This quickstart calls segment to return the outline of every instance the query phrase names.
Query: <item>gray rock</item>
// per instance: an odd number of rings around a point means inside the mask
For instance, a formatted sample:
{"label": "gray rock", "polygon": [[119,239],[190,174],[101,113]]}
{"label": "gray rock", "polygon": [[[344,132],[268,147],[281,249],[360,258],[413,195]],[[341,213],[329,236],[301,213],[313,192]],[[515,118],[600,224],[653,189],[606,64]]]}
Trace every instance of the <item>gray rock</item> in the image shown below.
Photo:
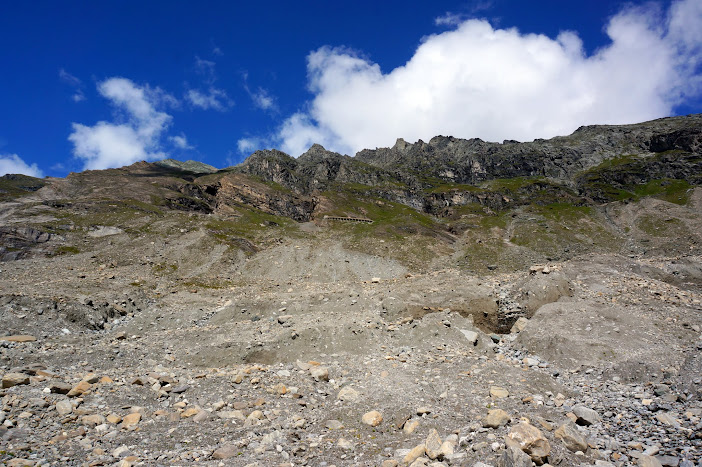
{"label": "gray rock", "polygon": [[680,463],[680,459],[678,457],[672,456],[655,456],[656,458],[661,464],[662,465],[666,467],[678,467]]}
{"label": "gray rock", "polygon": [[213,459],[227,459],[236,456],[240,451],[236,445],[226,445],[216,449],[212,455]]}
{"label": "gray rock", "polygon": [[663,412],[661,413],[656,414],[655,418],[661,423],[665,425],[672,426],[676,428],[680,428],[680,425],[676,419],[668,413]]}
{"label": "gray rock", "polygon": [[343,423],[338,420],[328,420],[325,425],[327,429],[332,430],[336,430],[341,429],[344,427]]}
{"label": "gray rock", "polygon": [[598,413],[594,410],[581,405],[577,405],[573,407],[572,411],[577,417],[576,424],[583,426],[589,426],[600,422],[601,419]]}
{"label": "gray rock", "polygon": [[132,455],[132,453],[129,447],[124,445],[123,445],[114,449],[111,454],[115,458],[121,458],[126,457]]}
{"label": "gray rock", "polygon": [[187,384],[182,384],[184,385],[179,385],[175,387],[171,390],[171,393],[175,394],[179,394],[187,391],[191,387]]}
{"label": "gray rock", "polygon": [[585,452],[588,447],[586,439],[582,436],[573,422],[569,421],[559,427],[554,433],[555,437],[561,440],[569,450],[574,452],[579,451]]}
{"label": "gray rock", "polygon": [[498,467],[532,467],[532,461],[529,455],[528,455],[516,446],[508,446],[504,451],[498,462]]}
{"label": "gray rock", "polygon": [[338,400],[347,401],[353,402],[358,401],[360,397],[360,393],[351,387],[349,386],[344,386],[339,392],[337,396]]}
{"label": "gray rock", "polygon": [[520,332],[525,328],[529,321],[526,317],[520,317],[513,325],[511,328],[510,333],[514,334]]}
{"label": "gray rock", "polygon": [[548,441],[538,429],[528,423],[523,421],[510,430],[505,439],[507,446],[516,446],[529,455],[530,458],[539,465],[546,461],[551,449]]}
{"label": "gray rock", "polygon": [[71,402],[67,400],[63,400],[56,403],[56,409],[60,416],[61,415],[65,415],[69,414],[73,411],[73,407]]}
{"label": "gray rock", "polygon": [[354,449],[355,445],[353,442],[344,438],[339,438],[337,445],[340,448],[344,450],[349,450],[349,451]]}
{"label": "gray rock", "polygon": [[425,441],[425,447],[426,453],[429,458],[433,460],[437,459],[441,454],[442,441],[436,429],[432,429],[427,437]]}

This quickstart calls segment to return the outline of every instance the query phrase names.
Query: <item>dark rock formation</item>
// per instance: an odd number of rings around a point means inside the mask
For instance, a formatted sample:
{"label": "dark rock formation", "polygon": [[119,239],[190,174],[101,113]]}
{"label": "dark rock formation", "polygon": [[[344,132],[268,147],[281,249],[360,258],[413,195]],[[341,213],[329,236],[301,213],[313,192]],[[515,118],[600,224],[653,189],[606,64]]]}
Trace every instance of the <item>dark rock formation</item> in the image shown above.
{"label": "dark rock formation", "polygon": [[0,227],[0,261],[8,261],[20,259],[26,256],[30,248],[50,241],[53,235],[30,227]]}
{"label": "dark rock formation", "polygon": [[697,186],[702,180],[702,114],[656,120],[634,125],[601,125],[582,127],[569,136],[523,143],[508,140],[501,144],[486,142],[476,138],[467,140],[444,136],[433,137],[428,143],[422,141],[412,144],[399,138],[393,147],[359,151],[354,158],[328,151],[316,143],[297,160],[276,150],[257,151],[233,170],[271,182],[276,183],[296,193],[314,196],[336,185],[343,184],[363,185],[368,194],[404,204],[435,215],[448,215],[451,207],[477,203],[493,209],[522,204],[564,202],[580,204],[626,198],[635,186],[655,180],[675,179]]}

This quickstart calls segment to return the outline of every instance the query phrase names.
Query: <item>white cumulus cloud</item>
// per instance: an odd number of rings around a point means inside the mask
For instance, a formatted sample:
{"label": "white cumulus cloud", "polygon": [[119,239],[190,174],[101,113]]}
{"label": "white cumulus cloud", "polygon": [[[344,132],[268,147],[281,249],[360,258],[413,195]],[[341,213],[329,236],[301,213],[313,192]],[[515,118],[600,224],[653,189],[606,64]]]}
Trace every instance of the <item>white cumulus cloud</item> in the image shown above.
{"label": "white cumulus cloud", "polygon": [[181,134],[182,135],[178,135],[170,137],[169,138],[169,139],[173,145],[180,149],[191,149],[194,147],[189,144],[185,135]]}
{"label": "white cumulus cloud", "polygon": [[[702,23],[702,1],[682,0],[673,3],[666,13],[655,7],[628,7],[611,18],[605,28],[610,43],[590,54],[585,53],[577,32],[565,31],[555,38],[534,34],[522,34],[516,29],[496,29],[487,20],[463,20],[451,30],[425,38],[407,63],[386,73],[376,64],[347,49],[323,47],[309,54],[307,60],[309,87],[314,96],[304,110],[287,118],[276,134],[266,140],[297,157],[316,141],[335,151],[352,154],[361,149],[392,145],[398,136],[413,141],[441,134],[467,138],[476,137],[494,141],[506,139],[529,140],[568,134],[582,124],[629,123],[670,115],[677,105],[701,93]],[[438,23],[449,24],[457,18],[446,14]]]}
{"label": "white cumulus cloud", "polygon": [[43,176],[41,171],[36,164],[29,165],[16,154],[0,154],[0,176],[7,174],[22,174],[39,178]]}
{"label": "white cumulus cloud", "polygon": [[147,86],[140,87],[127,78],[114,77],[99,83],[98,88],[99,93],[110,101],[117,111],[116,118],[117,122],[100,121],[92,127],[77,123],[72,124],[73,131],[68,138],[74,145],[73,154],[84,161],[84,169],[102,169],[127,165],[142,160],[164,159],[165,155],[160,149],[160,139],[170,124],[172,117],[166,113],[156,109],[156,105],[163,103],[174,105],[174,98],[157,89],[152,89]]}

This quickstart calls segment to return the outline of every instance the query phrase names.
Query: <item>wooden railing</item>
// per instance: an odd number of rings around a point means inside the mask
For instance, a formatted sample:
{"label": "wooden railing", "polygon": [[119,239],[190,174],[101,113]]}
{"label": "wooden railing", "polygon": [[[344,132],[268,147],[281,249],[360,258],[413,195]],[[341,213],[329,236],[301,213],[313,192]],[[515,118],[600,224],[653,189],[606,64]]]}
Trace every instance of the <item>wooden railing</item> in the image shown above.
{"label": "wooden railing", "polygon": [[343,217],[331,216],[325,215],[323,218],[326,220],[339,221],[367,223],[369,224],[373,223],[373,220],[365,218]]}

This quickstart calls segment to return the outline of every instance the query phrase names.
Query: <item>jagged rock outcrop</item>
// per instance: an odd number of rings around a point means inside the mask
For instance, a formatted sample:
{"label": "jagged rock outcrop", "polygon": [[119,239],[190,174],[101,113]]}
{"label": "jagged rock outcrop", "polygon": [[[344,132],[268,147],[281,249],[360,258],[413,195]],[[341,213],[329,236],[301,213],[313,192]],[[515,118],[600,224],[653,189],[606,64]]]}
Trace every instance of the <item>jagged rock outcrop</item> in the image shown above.
{"label": "jagged rock outcrop", "polygon": [[702,183],[702,148],[702,115],[689,115],[630,125],[600,125],[581,127],[571,135],[524,143],[509,140],[502,143],[486,142],[476,138],[467,140],[448,136],[437,136],[426,142],[409,143],[400,138],[393,147],[359,151],[354,158],[327,151],[317,143],[296,160],[279,151],[258,151],[237,167],[237,171],[279,184],[299,194],[314,194],[329,188],[335,183],[364,185],[368,194],[403,204],[434,215],[450,215],[452,207],[478,204],[494,209],[523,204],[565,202],[577,205],[626,198],[622,193],[654,180],[676,179],[694,185]]}
{"label": "jagged rock outcrop", "polygon": [[356,154],[356,159],[384,169],[408,172],[418,172],[425,176],[461,184],[476,184],[490,179],[539,176],[562,180],[572,180],[577,173],[594,167],[609,159],[626,154],[642,155],[677,150],[698,154],[702,143],[702,114],[662,119],[632,125],[600,125],[581,127],[569,136],[557,137],[548,140],[538,139],[532,142],[520,143],[506,140],[503,144],[486,142],[476,138],[467,140],[452,137],[436,136],[427,143],[420,141],[412,145],[400,139],[392,148],[366,149]]}
{"label": "jagged rock outcrop", "polygon": [[222,211],[228,206],[237,205],[253,207],[267,213],[288,217],[297,221],[309,221],[315,206],[315,200],[311,197],[273,188],[268,185],[251,179],[240,174],[233,173],[225,176],[215,185],[209,185],[207,190],[214,193],[215,202],[218,210]]}
{"label": "jagged rock outcrop", "polygon": [[280,151],[274,150],[261,150],[254,153],[241,164],[235,168],[237,172],[258,177],[263,180],[279,184],[297,193],[304,194],[310,194],[328,189],[335,183],[354,183],[377,187],[385,187],[388,183],[397,182],[396,176],[380,168],[373,167],[354,158],[329,151],[319,144],[314,144],[309,150],[296,159]]}
{"label": "jagged rock outcrop", "polygon": [[276,183],[288,188],[303,191],[304,183],[300,176],[296,173],[297,161],[287,154],[277,150],[261,150],[255,152],[236,168],[238,172],[257,177],[263,180]]}

